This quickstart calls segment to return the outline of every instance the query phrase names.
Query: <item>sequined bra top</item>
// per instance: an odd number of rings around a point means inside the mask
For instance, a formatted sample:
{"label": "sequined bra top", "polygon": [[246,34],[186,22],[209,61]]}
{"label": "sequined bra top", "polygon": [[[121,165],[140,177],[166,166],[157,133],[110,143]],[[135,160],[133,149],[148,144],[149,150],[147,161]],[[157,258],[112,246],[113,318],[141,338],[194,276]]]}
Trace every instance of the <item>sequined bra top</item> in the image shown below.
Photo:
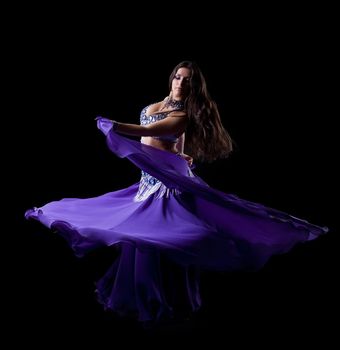
{"label": "sequined bra top", "polygon": [[[146,114],[147,110],[150,105],[148,105],[141,111],[140,118],[140,125],[146,125],[154,123],[154,122],[162,120],[166,118],[169,113],[174,111],[176,110],[180,110],[183,108],[177,108],[170,111],[168,111],[160,112],[149,115]],[[153,138],[170,142],[175,143],[177,143],[178,139],[179,138],[175,135],[165,135],[161,136],[153,136]]]}

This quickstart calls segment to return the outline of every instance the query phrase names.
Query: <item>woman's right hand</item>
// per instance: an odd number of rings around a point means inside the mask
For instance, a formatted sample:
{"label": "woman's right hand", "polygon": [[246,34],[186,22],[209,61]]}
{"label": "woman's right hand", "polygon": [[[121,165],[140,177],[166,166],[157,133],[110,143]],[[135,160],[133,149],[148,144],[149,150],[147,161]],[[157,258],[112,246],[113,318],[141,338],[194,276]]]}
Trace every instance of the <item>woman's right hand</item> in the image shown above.
{"label": "woman's right hand", "polygon": [[98,116],[94,119],[97,121],[99,120],[103,120],[103,119],[107,122],[112,123],[112,130],[115,131],[117,130],[118,126],[119,123],[117,121],[106,118],[103,118],[102,116]]}

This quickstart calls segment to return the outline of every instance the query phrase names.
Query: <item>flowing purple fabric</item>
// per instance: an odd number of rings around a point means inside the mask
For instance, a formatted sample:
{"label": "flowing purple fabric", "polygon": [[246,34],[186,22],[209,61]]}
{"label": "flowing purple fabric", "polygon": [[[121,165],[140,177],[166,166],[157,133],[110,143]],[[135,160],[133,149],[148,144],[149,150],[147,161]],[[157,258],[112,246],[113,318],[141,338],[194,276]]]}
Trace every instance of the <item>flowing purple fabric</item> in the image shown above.
{"label": "flowing purple fabric", "polygon": [[[97,284],[97,293],[99,301],[109,308],[123,315],[131,315],[143,321],[158,319],[171,315],[176,304],[176,295],[180,295],[190,310],[197,310],[201,303],[198,284],[198,272],[200,268],[226,271],[245,269],[260,269],[272,255],[289,251],[295,244],[313,239],[329,230],[325,227],[320,227],[280,211],[221,192],[210,187],[189,169],[185,160],[176,154],[160,150],[122,136],[112,131],[112,122],[102,117],[97,119],[98,128],[106,135],[107,144],[111,151],[121,158],[127,158],[142,170],[145,188],[139,183],[118,191],[107,193],[98,197],[85,199],[69,198],[49,203],[42,207],[29,210],[25,213],[26,218],[36,219],[46,226],[57,230],[69,243],[76,255],[80,257],[96,247],[118,245],[121,253],[104,277]],[[173,264],[166,273],[161,264],[162,255]],[[174,266],[180,267],[174,274]]]}

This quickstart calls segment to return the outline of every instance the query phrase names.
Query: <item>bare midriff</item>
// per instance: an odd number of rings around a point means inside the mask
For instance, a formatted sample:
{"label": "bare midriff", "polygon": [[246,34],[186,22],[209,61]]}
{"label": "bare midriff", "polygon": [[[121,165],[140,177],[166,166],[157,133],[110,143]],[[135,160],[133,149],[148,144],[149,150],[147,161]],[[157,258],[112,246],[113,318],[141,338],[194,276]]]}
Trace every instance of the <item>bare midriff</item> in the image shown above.
{"label": "bare midriff", "polygon": [[153,137],[141,137],[141,143],[160,149],[166,151],[174,153],[178,153],[177,146],[176,148],[176,143],[152,138]]}

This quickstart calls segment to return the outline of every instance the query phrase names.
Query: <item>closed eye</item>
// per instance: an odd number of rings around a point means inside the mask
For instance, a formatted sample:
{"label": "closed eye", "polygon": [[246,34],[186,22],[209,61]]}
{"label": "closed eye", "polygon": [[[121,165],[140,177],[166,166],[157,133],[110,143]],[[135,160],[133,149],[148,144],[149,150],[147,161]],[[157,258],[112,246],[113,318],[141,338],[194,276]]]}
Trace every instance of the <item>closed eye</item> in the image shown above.
{"label": "closed eye", "polygon": [[[174,75],[176,76],[174,77],[176,80],[180,80],[182,76],[178,75]],[[186,82],[189,82],[190,80],[190,79],[186,77],[182,79]]]}

